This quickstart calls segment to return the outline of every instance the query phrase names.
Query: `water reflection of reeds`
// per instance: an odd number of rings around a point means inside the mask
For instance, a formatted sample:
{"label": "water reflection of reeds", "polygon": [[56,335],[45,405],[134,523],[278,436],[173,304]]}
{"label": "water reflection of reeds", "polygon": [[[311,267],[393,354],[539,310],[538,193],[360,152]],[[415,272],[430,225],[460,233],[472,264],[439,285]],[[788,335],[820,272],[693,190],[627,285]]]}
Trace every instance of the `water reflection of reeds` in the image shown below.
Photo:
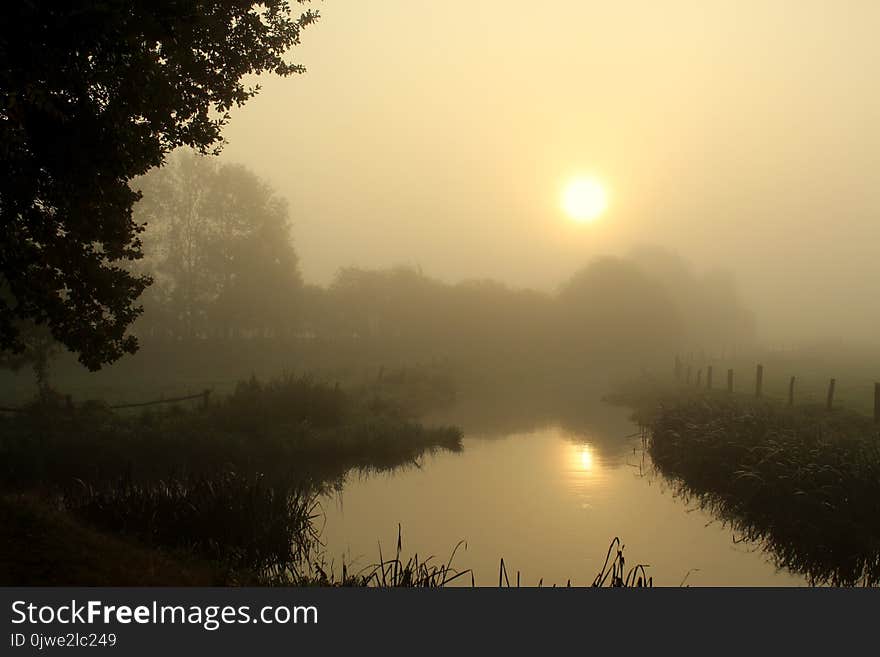
{"label": "water reflection of reeds", "polygon": [[646,442],[650,455],[660,471],[672,481],[677,494],[717,516],[737,533],[737,539],[763,546],[777,566],[804,575],[811,584],[852,585],[877,585],[880,581],[880,446],[869,418],[846,412],[827,413],[823,409],[807,407],[791,409],[735,397],[708,396],[667,402],[651,416]]}

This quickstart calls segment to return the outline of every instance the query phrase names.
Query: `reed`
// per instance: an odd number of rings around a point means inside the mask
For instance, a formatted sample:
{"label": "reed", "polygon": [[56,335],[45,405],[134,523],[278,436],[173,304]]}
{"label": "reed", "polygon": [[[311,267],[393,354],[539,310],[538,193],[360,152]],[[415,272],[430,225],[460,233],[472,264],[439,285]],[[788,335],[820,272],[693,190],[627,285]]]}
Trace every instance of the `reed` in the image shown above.
{"label": "reed", "polygon": [[[647,574],[648,564],[636,564],[627,570],[624,552],[624,546],[619,537],[615,537],[610,544],[602,567],[592,580],[591,587],[598,588],[636,588],[653,587],[653,577]],[[499,587],[509,588],[513,586],[519,588],[521,584],[520,571],[516,573],[514,586],[511,582],[504,559],[500,560],[498,583]],[[538,582],[538,587],[543,587],[543,578]],[[571,587],[570,578],[565,585]]]}
{"label": "reed", "polygon": [[675,483],[679,493],[713,512],[737,531],[742,539],[761,544],[773,555],[777,565],[805,575],[811,583],[844,585],[880,583],[880,437],[870,417],[842,410],[828,411],[824,405],[789,406],[778,402],[728,394],[660,395],[652,406],[639,408],[637,414],[644,428],[647,447],[656,467]]}
{"label": "reed", "polygon": [[78,517],[104,530],[135,538],[147,546],[185,550],[229,570],[253,573],[260,578],[270,578],[295,569],[308,558],[312,547],[319,538],[313,521],[319,516],[315,493],[295,486],[270,485],[263,477],[226,473],[140,483],[128,478],[98,487],[78,481],[68,487],[62,498],[63,506]]}

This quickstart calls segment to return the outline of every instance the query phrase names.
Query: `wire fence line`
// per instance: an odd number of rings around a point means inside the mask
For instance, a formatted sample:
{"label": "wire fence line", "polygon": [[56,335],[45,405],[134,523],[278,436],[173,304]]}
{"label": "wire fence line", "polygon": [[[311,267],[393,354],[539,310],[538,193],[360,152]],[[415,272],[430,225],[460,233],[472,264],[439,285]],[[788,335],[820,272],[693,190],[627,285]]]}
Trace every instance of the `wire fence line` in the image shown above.
{"label": "wire fence line", "polygon": [[[150,401],[109,405],[102,405],[103,408],[112,409],[110,410],[133,408],[195,400],[202,400],[202,407],[207,407],[210,402],[211,389],[206,389],[201,392],[188,395],[170,398],[162,398]],[[27,412],[32,407],[16,407],[0,406],[0,412],[17,413]],[[70,395],[65,395],[66,407],[72,409],[76,407]],[[92,403],[96,403],[97,400],[89,400],[80,405]]]}
{"label": "wire fence line", "polygon": [[[674,376],[677,382],[713,390],[713,365],[705,366],[706,376],[703,380],[703,368],[697,369],[695,377],[692,377],[692,366],[686,363],[680,356],[675,355]],[[764,373],[764,366],[760,363],[756,365],[754,379],[754,395],[759,398],[763,396]],[[875,423],[880,423],[880,382],[874,382],[873,409],[873,415]],[[829,412],[833,407],[837,382],[837,378],[831,377],[828,382],[826,397],[826,408]],[[797,377],[793,375],[789,377],[788,392],[788,405],[793,406],[795,402],[795,389]],[[734,368],[727,368],[727,389],[729,393],[734,393]]]}

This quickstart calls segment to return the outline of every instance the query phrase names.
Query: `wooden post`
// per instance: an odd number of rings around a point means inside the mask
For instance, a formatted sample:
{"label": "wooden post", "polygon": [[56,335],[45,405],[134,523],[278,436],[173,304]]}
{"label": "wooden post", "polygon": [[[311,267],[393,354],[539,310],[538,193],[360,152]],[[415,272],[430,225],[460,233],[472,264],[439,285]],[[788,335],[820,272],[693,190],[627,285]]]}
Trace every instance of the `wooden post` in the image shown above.
{"label": "wooden post", "polygon": [[677,354],[675,357],[674,371],[675,381],[679,381],[681,377],[681,372],[682,366],[680,358]]}
{"label": "wooden post", "polygon": [[707,389],[712,389],[712,382],[713,368],[712,366],[708,366],[707,371],[707,380],[706,385]]}
{"label": "wooden post", "polygon": [[874,419],[875,423],[880,423],[880,382],[875,382],[874,387]]}
{"label": "wooden post", "polygon": [[835,391],[836,379],[831,377],[829,384],[827,398],[827,402],[826,407],[828,411],[832,411],[834,392]]}
{"label": "wooden post", "polygon": [[701,386],[702,372],[702,368],[701,368],[697,370],[696,386],[699,388]]}
{"label": "wooden post", "polygon": [[734,389],[734,369],[728,369],[727,374],[727,389],[729,393],[733,393]]}
{"label": "wooden post", "polygon": [[211,391],[210,389],[205,389],[202,394],[203,399],[202,400],[202,407],[206,410],[209,404],[209,399]]}
{"label": "wooden post", "polygon": [[789,386],[788,405],[793,407],[794,399],[795,376],[791,376]]}
{"label": "wooden post", "polygon": [[756,370],[756,382],[755,393],[756,397],[762,397],[763,379],[763,365],[758,364]]}
{"label": "wooden post", "polygon": [[687,365],[686,376],[686,384],[690,384],[691,378],[691,365]]}

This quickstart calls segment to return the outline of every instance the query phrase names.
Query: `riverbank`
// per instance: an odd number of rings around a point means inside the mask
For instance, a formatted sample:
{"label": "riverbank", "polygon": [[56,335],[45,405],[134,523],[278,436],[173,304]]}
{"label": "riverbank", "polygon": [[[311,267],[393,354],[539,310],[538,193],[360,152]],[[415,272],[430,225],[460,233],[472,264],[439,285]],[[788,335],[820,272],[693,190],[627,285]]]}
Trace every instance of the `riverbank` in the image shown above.
{"label": "riverbank", "polygon": [[880,583],[880,438],[877,427],[869,417],[842,409],[827,411],[822,405],[791,405],[752,396],[663,385],[645,380],[621,388],[608,399],[632,407],[636,421],[643,427],[647,449],[656,467],[677,486],[678,490],[731,525],[743,540],[760,544],[772,554],[777,565],[805,575],[813,584],[851,585]]}
{"label": "riverbank", "polygon": [[[22,584],[70,584],[67,573],[91,573],[89,562],[80,569],[65,566],[58,534],[66,534],[88,554],[107,554],[93,564],[105,564],[104,574],[111,579],[123,568],[126,541],[132,543],[131,557],[154,550],[157,563],[174,564],[173,553],[208,566],[211,581],[272,582],[302,571],[313,557],[315,500],[320,492],[340,485],[347,472],[391,469],[413,463],[428,452],[461,450],[461,431],[450,426],[429,427],[421,424],[400,400],[375,390],[346,390],[305,377],[284,377],[263,383],[255,379],[241,382],[232,394],[203,407],[129,413],[115,411],[98,402],[70,407],[60,395],[48,394],[0,420],[0,486],[6,495],[5,514],[17,540],[2,542],[0,562],[11,564],[4,576]],[[157,570],[153,583],[186,584],[190,579],[171,567]],[[42,554],[42,561],[14,556],[33,543],[31,554]],[[30,525],[41,529],[28,540]],[[204,583],[204,573],[193,581]]]}

